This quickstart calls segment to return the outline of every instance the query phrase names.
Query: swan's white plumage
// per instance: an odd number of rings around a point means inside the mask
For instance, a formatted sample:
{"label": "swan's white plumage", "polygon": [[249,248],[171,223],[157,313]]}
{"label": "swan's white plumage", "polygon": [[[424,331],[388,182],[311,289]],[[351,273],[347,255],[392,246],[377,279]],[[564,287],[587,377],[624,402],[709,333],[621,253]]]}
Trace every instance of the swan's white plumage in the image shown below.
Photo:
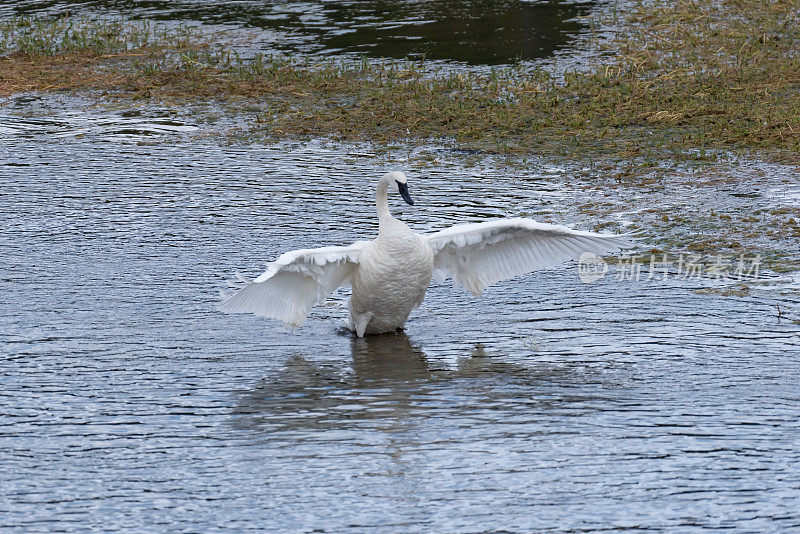
{"label": "swan's white plumage", "polygon": [[456,284],[464,287],[476,296],[480,296],[484,289],[491,284],[540,269],[547,268],[572,259],[578,259],[583,252],[603,253],[616,251],[632,246],[624,237],[598,234],[574,230],[564,226],[542,223],[523,218],[508,218],[478,223],[462,224],[425,236],[434,253],[434,276],[439,282],[450,276]]}
{"label": "swan's white plumage", "polygon": [[275,318],[294,326],[303,326],[312,305],[323,302],[338,287],[348,285],[358,263],[359,252],[367,242],[357,242],[352,245],[344,247],[325,247],[314,249],[303,249],[284,253],[274,262],[269,265],[267,270],[253,281],[240,277],[248,284],[223,301],[219,307],[221,311],[229,313],[252,313],[256,315]]}
{"label": "swan's white plumage", "polygon": [[428,235],[417,235],[388,212],[387,188],[394,186],[410,204],[404,173],[393,172],[385,175],[379,182],[376,196],[379,219],[379,236],[371,241],[361,241],[349,246],[296,250],[282,254],[264,273],[251,281],[241,276],[246,285],[221,303],[220,311],[231,313],[248,313],[275,318],[294,326],[302,326],[313,304],[324,302],[337,287],[353,285],[353,293],[350,303],[350,327],[360,335],[390,331],[404,326],[410,312],[421,303],[432,276],[440,280],[449,277],[478,297],[492,283],[578,258],[585,252],[601,253],[615,251],[632,246],[625,237],[572,230],[564,226],[541,223],[526,218],[514,218],[459,225]]}

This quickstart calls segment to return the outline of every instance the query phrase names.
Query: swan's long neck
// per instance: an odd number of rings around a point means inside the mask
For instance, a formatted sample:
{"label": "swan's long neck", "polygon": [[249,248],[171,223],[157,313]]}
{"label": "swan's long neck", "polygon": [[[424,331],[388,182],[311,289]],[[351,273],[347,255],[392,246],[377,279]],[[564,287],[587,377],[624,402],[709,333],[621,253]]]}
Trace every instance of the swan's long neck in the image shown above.
{"label": "swan's long neck", "polygon": [[393,218],[389,211],[388,202],[388,192],[389,180],[382,178],[377,184],[376,199],[377,210],[380,226],[386,221],[388,221]]}

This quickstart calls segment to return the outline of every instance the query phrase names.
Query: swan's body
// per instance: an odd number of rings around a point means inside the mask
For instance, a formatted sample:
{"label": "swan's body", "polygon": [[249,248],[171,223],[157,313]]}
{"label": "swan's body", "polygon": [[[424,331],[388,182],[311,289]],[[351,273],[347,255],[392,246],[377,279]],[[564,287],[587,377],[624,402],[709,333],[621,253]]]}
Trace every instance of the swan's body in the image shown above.
{"label": "swan's body", "polygon": [[424,239],[399,220],[392,218],[381,225],[378,238],[364,246],[359,256],[359,265],[352,278],[352,293],[349,306],[350,314],[349,327],[360,335],[387,332],[403,327],[411,311],[422,303],[433,273],[434,259],[433,251]]}
{"label": "swan's body", "polygon": [[421,304],[433,275],[443,280],[448,276],[477,296],[492,283],[577,258],[584,252],[600,253],[629,247],[630,243],[622,237],[573,230],[563,226],[540,223],[524,218],[501,219],[478,223],[457,225],[439,232],[427,235],[416,234],[404,223],[391,215],[388,208],[388,187],[393,186],[409,204],[413,204],[408,193],[405,174],[391,171],[378,182],[376,197],[379,225],[378,237],[374,240],[357,242],[349,246],[298,250],[282,254],[263,274],[223,301],[219,309],[231,313],[241,312],[276,318],[297,327],[303,324],[312,305],[324,301],[338,286],[351,285],[352,291],[349,307],[349,327],[359,336],[393,331],[404,326],[411,311]]}

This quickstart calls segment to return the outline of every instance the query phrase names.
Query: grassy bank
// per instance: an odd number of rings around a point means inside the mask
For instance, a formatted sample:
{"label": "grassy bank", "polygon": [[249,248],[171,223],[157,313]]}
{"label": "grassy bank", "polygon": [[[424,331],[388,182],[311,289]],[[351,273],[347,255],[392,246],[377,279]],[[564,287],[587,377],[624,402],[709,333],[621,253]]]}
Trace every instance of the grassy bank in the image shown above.
{"label": "grassy bank", "polygon": [[[318,135],[355,140],[390,141],[406,139],[452,138],[469,147],[487,150],[564,155],[606,155],[618,158],[702,157],[705,149],[760,150],[782,160],[798,160],[800,146],[800,1],[691,0],[637,7],[619,19],[617,38],[597,44],[607,52],[603,63],[558,79],[542,71],[519,67],[495,70],[484,74],[468,73],[422,76],[427,66],[411,63],[390,64],[366,61],[359,64],[330,61],[316,64],[264,56],[243,60],[212,39],[184,28],[157,31],[146,24],[121,21],[10,19],[0,27],[0,44],[5,54],[0,60],[0,92],[7,96],[23,91],[95,89],[108,92],[112,97],[170,100],[213,100],[243,105],[254,111],[254,128],[275,137]],[[595,19],[594,26],[611,22]]]}

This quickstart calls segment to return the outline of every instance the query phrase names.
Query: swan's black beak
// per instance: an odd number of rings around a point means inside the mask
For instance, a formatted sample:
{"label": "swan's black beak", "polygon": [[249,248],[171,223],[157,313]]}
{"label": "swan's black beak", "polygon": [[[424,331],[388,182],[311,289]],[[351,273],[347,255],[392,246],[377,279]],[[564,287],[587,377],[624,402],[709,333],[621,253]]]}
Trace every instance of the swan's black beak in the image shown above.
{"label": "swan's black beak", "polygon": [[403,183],[397,182],[399,191],[404,201],[410,205],[415,205],[409,194],[408,189],[407,183]]}

